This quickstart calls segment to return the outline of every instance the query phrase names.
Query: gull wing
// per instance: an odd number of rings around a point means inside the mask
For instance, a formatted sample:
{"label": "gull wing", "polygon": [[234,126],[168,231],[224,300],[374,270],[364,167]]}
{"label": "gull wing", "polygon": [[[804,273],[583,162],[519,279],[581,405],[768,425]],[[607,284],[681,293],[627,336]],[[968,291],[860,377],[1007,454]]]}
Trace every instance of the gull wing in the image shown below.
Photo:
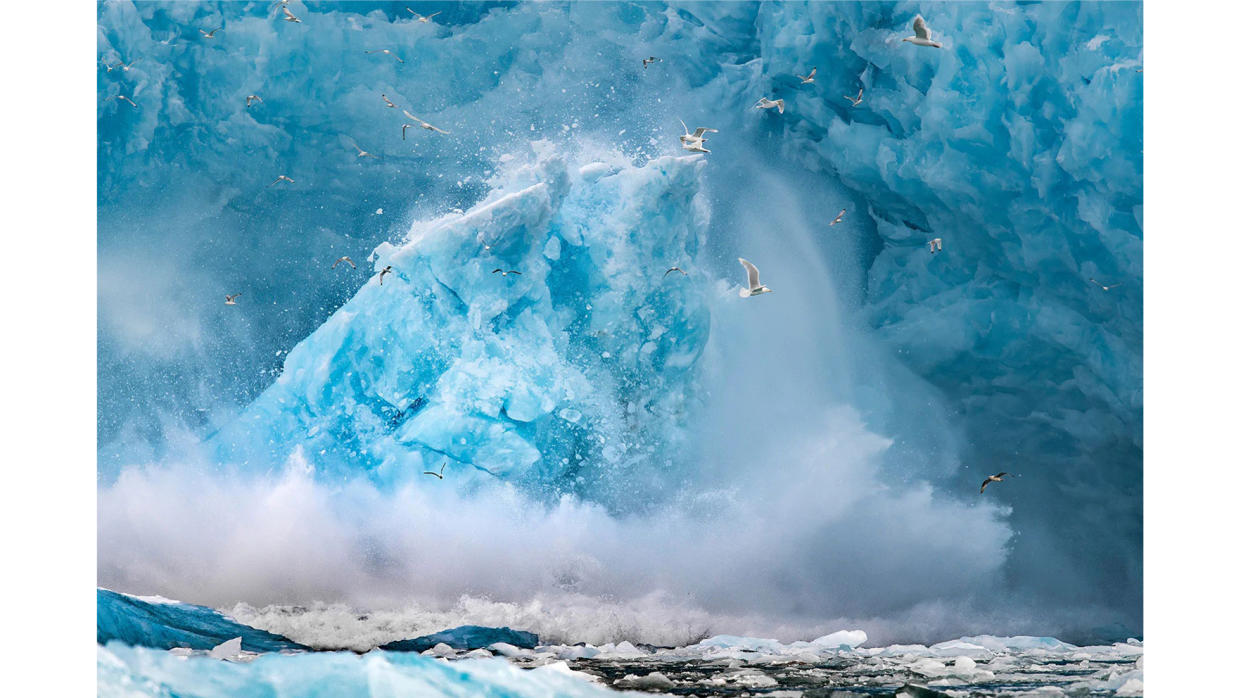
{"label": "gull wing", "polygon": [[718,133],[717,129],[706,128],[704,127],[699,127],[694,131],[693,137],[697,139],[701,139],[706,132]]}
{"label": "gull wing", "polygon": [[984,480],[980,488],[980,495],[984,492],[986,488],[992,481],[989,477],[987,480]]}
{"label": "gull wing", "polygon": [[682,125],[684,130],[684,134],[689,135],[689,131],[688,128],[683,120],[679,119],[678,119]]}
{"label": "gull wing", "polygon": [[913,24],[914,32],[916,37],[922,39],[930,40],[930,32],[923,17],[920,14],[915,17]]}
{"label": "gull wing", "polygon": [[817,71],[817,67],[812,67],[812,69],[808,76],[810,78],[814,78],[816,75]]}
{"label": "gull wing", "polygon": [[746,271],[748,284],[750,289],[753,290],[762,286],[759,278],[759,270],[754,264],[743,258],[739,258],[739,261]]}

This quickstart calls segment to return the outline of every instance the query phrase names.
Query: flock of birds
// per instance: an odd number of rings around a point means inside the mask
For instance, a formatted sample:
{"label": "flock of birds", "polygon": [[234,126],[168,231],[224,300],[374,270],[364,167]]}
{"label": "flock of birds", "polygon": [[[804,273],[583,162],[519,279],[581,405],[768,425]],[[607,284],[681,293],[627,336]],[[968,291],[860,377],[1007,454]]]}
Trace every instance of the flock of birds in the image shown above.
{"label": "flock of birds", "polygon": [[[743,299],[769,293],[773,290],[761,282],[759,269],[749,260],[738,258],[746,276],[744,285],[738,293]],[[679,137],[682,148],[691,153],[710,154],[710,150],[705,147],[706,134],[720,132],[715,128],[699,127],[692,132],[682,119],[684,133]],[[450,131],[439,128],[401,108],[384,94],[380,94],[386,108],[399,109],[410,121],[402,123],[402,140],[406,140],[408,128],[417,127],[448,136]],[[914,35],[901,40],[918,46],[942,49],[942,43],[931,39],[931,33],[922,15],[917,15],[913,21]],[[779,115],[785,113],[786,103],[783,98],[773,99],[763,96],[754,104],[753,108],[763,110],[775,109]],[[301,23],[301,19],[294,15],[288,7],[288,0],[278,0],[275,4],[281,11],[285,22]],[[377,54],[389,57],[399,63],[405,62],[396,52],[388,48],[365,49],[366,54]],[[1003,481],[1010,473],[1002,472],[986,477],[980,488],[981,495],[991,483]],[[813,66],[807,75],[795,75],[801,84],[815,84],[818,68]],[[128,63],[119,62],[114,65],[103,64],[108,74],[114,70],[128,71],[140,58]],[[428,23],[441,12],[424,15],[405,8],[419,23]],[[943,251],[943,239],[938,237],[927,242],[932,255]],[[204,40],[213,40],[224,27],[220,26],[209,30],[198,29]],[[343,262],[353,269],[359,268],[349,256],[342,256],[334,261],[330,268],[335,269]],[[862,103],[864,90],[860,88],[855,96],[843,96],[854,108]],[[496,268],[491,273],[505,277],[522,274],[519,270]],[[268,187],[283,183],[294,184],[296,180],[281,173]],[[356,149],[358,158],[378,158],[355,143],[351,146]],[[1090,282],[1106,292],[1116,288],[1121,284],[1102,284],[1091,277]],[[263,101],[260,95],[252,94],[245,97],[246,108]],[[119,94],[108,98],[126,102],[135,108],[139,105],[129,96]],[[674,265],[665,271],[664,279],[675,272],[688,277],[688,272]],[[832,226],[841,223],[847,212],[844,207],[827,225]],[[378,272],[379,285],[383,285],[384,278],[393,271],[389,264]],[[662,62],[661,58],[649,56],[641,60],[644,70],[654,63]],[[225,305],[237,305],[236,301],[242,294],[225,294]],[[438,472],[424,470],[424,474],[442,479],[446,461]]]}

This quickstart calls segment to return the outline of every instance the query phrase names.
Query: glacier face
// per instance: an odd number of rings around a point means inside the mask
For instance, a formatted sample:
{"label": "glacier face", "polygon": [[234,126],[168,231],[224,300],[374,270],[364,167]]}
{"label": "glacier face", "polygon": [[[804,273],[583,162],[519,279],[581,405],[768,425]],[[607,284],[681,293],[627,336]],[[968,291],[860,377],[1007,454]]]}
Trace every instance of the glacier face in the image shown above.
{"label": "glacier face", "polygon": [[[405,21],[403,4],[293,5],[304,25],[273,21],[264,5],[104,2],[99,9],[99,50],[106,61],[143,59],[126,71],[100,69],[100,456],[105,471],[164,457],[207,433],[225,459],[283,462],[270,442],[297,441],[323,477],[362,471],[383,487],[439,462],[481,484],[493,471],[548,499],[571,493],[623,513],[668,496],[661,485],[720,474],[726,486],[749,487],[736,463],[717,464],[755,431],[721,412],[729,375],[748,367],[752,382],[823,397],[769,402],[778,422],[806,427],[831,402],[850,404],[891,444],[866,446],[865,483],[893,476],[968,494],[986,470],[1018,471],[1022,478],[996,493],[1016,531],[1003,572],[1034,606],[1083,609],[1051,630],[1010,615],[1005,631],[1082,632],[1109,622],[1140,629],[1141,507],[1141,12],[1139,3],[951,3],[453,5],[430,26]],[[673,287],[639,284],[590,252],[603,242],[609,254],[639,254],[663,264],[677,251],[711,277],[736,279],[738,254],[759,262],[776,293],[760,299],[781,324],[726,303],[703,277]],[[785,345],[765,363],[731,330],[742,317],[772,332],[811,313],[834,328],[816,348]],[[325,261],[404,241],[412,226],[421,250],[381,247],[378,258],[396,271],[382,285],[345,274],[328,275]],[[719,128],[705,172],[675,159],[678,119]],[[494,253],[534,271],[500,279],[476,255],[488,229],[521,243]],[[451,139],[424,132],[406,142],[379,92],[453,133]],[[540,139],[554,142],[564,158],[536,158],[522,187],[501,160]],[[915,11],[946,39],[941,52],[899,44]],[[651,167],[598,177],[577,168],[615,150]],[[815,232],[778,238],[757,226],[798,206]],[[512,198],[490,204],[510,219],[452,221],[498,188]],[[669,319],[636,318],[613,338],[621,307],[674,313]],[[760,94],[788,100],[784,116],[747,109]],[[1004,528],[989,528],[979,555],[1004,556]],[[893,611],[863,594],[833,588],[876,617]],[[931,498],[908,526],[944,525]],[[620,181],[678,199],[624,199]],[[560,233],[576,225],[595,231],[590,245],[570,245]],[[849,548],[829,549],[840,564],[877,564]],[[362,53],[380,44],[398,47],[405,64]],[[246,313],[226,313],[217,296],[239,291]],[[197,38],[197,25],[226,25],[214,44]],[[836,482],[829,502],[851,502],[849,482]],[[829,229],[822,220],[847,204],[846,223]],[[923,247],[929,237],[943,237],[946,251],[933,257]],[[383,159],[360,161],[350,145],[354,140]],[[818,65],[813,89],[790,78]],[[635,221],[672,247],[649,247]],[[793,270],[826,272],[824,289]],[[282,172],[298,180],[291,187],[267,187]],[[837,96],[866,90],[857,109]],[[1092,277],[1121,287],[1105,293],[1086,282]],[[644,71],[638,60],[652,53],[665,59]],[[131,93],[139,108],[102,98]],[[247,110],[242,97],[252,92],[265,100]],[[840,355],[860,348],[873,362]],[[638,385],[638,400],[617,400]]]}

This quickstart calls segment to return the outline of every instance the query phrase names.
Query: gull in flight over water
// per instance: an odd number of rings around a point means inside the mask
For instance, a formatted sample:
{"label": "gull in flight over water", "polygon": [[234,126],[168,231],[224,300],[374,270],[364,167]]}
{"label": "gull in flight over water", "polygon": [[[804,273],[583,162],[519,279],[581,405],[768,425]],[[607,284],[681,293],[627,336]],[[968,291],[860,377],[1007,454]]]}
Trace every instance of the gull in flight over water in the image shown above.
{"label": "gull in flight over water", "polygon": [[396,59],[400,63],[405,62],[398,56],[390,50],[385,48],[385,49],[364,50],[366,54],[376,53],[380,53],[388,55]]}
{"label": "gull in flight over water", "polygon": [[385,103],[388,108],[396,108],[396,106],[393,102],[386,97],[386,94],[381,94],[381,97]]}
{"label": "gull in flight over water", "polygon": [[665,272],[664,277],[665,278],[670,274],[674,272],[678,272],[684,276],[688,276],[687,272],[679,267],[675,266],[670,268]]}
{"label": "gull in flight over water", "polygon": [[122,95],[115,95],[115,96],[108,98],[111,99],[121,100],[129,103],[132,107],[137,108],[138,106],[133,100],[126,96]]}
{"label": "gull in flight over water", "polygon": [[285,175],[281,174],[269,185],[269,187],[279,183],[283,181],[287,182],[291,184],[296,182],[293,179]]}
{"label": "gull in flight over water", "polygon": [[105,62],[101,61],[106,69],[106,72],[110,72],[114,69],[120,68],[124,72],[129,70],[132,66],[142,59],[138,58],[128,64],[119,61],[116,65],[110,66]]}
{"label": "gull in flight over water", "polygon": [[1121,283],[1117,283],[1109,285],[1105,285],[1100,283],[1093,278],[1089,278],[1089,282],[1099,287],[1104,291],[1109,291],[1122,285]]}
{"label": "gull in flight over water", "polygon": [[207,39],[214,39],[216,33],[223,27],[218,27],[209,32],[199,29],[200,33]]}
{"label": "gull in flight over water", "polygon": [[928,245],[931,253],[934,254],[940,251],[942,251],[943,247],[942,238],[935,238],[928,242]]}
{"label": "gull in flight over water", "polygon": [[429,15],[423,16],[409,8],[406,8],[419,22],[424,23],[428,23],[435,16],[441,13],[443,11],[438,11]]}
{"label": "gull in flight over water", "polygon": [[331,268],[335,269],[339,263],[343,261],[347,263],[352,267],[356,269],[356,265],[353,261],[349,256],[342,256],[333,263]]}
{"label": "gull in flight over water", "polygon": [[252,103],[256,101],[261,103],[263,101],[261,97],[257,95],[248,95],[245,99],[247,108],[251,106]]}
{"label": "gull in flight over water", "polygon": [[942,43],[931,40],[930,35],[930,31],[923,18],[920,14],[915,17],[913,22],[914,36],[902,38],[902,42],[909,42],[919,46],[942,48]]}
{"label": "gull in flight over water", "polygon": [[763,96],[756,104],[754,108],[761,109],[766,109],[777,108],[779,114],[783,114],[785,104],[784,99],[771,100]]}
{"label": "gull in flight over water", "polygon": [[645,69],[651,64],[657,62],[662,62],[662,59],[652,56],[641,60]]}
{"label": "gull in flight over water", "polygon": [[980,490],[980,494],[982,494],[990,483],[1003,481],[1004,477],[1010,475],[1006,472],[999,472],[1001,473],[989,476],[983,481]]}
{"label": "gull in flight over water", "polygon": [[287,4],[282,4],[281,8],[283,12],[285,21],[299,23],[302,21],[298,18],[288,9]]}
{"label": "gull in flight over water", "polygon": [[739,258],[739,261],[746,271],[748,288],[744,288],[740,289],[739,294],[742,298],[761,294],[771,292],[771,289],[761,283],[759,279],[759,270],[754,264],[743,258]]}
{"label": "gull in flight over water", "polygon": [[498,268],[492,271],[493,274],[499,273],[503,276],[507,276],[511,274],[521,275],[521,271],[509,270],[505,270]]}
{"label": "gull in flight over water", "polygon": [[381,271],[379,275],[379,284],[382,285],[384,276],[392,272],[392,268],[391,265],[386,265]]}
{"label": "gull in flight over water", "polygon": [[441,465],[441,469],[438,473],[433,471],[424,471],[423,474],[434,476],[442,480],[444,468],[446,467],[447,461],[446,461]]}
{"label": "gull in flight over water", "polygon": [[860,88],[858,93],[856,97],[845,96],[843,97],[851,102],[852,106],[857,107],[863,100],[863,88]]}
{"label": "gull in flight over water", "polygon": [[805,76],[799,75],[795,76],[800,79],[802,84],[809,84],[814,83],[817,71],[817,67],[813,67],[809,74]]}
{"label": "gull in flight over water", "polygon": [[225,304],[228,305],[236,305],[236,298],[240,297],[241,293],[239,293],[230,295],[226,294],[225,299],[226,297]]}
{"label": "gull in flight over water", "polygon": [[355,142],[353,146],[358,152],[357,157],[360,158],[366,157],[377,158],[377,156],[371,153],[360,148]]}
{"label": "gull in flight over water", "polygon": [[846,209],[842,208],[835,218],[829,223],[829,226],[833,226],[841,222],[846,213]]}
{"label": "gull in flight over water", "polygon": [[698,127],[692,135],[682,119],[681,121],[684,131],[684,135],[680,136],[680,140],[684,149],[691,152],[704,153],[712,152],[704,147],[704,143],[705,139],[704,134],[708,132],[714,133],[718,133],[717,129],[702,127]]}
{"label": "gull in flight over water", "polygon": [[406,110],[402,110],[405,115],[412,120],[417,122],[422,128],[444,134],[448,136],[449,132],[438,128],[419,118],[413,115]]}

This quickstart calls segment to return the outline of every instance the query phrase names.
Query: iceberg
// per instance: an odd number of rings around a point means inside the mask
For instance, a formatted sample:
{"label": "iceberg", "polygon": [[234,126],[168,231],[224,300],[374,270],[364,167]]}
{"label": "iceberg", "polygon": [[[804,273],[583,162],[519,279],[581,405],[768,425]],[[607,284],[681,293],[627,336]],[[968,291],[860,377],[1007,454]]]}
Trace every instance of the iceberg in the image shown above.
{"label": "iceberg", "polygon": [[210,608],[177,602],[150,603],[139,598],[101,588],[97,590],[97,642],[101,644],[112,642],[163,649],[184,648],[214,651],[218,649],[229,656],[238,654],[242,649],[252,652],[275,652],[287,650],[304,650],[308,648],[278,635],[241,624]]}
{"label": "iceberg", "polygon": [[529,632],[513,630],[507,627],[495,628],[472,625],[466,625],[415,638],[392,642],[379,646],[381,650],[397,652],[422,652],[433,649],[442,644],[455,650],[465,650],[486,649],[493,645],[506,645],[513,648],[530,649],[539,645],[539,636]]}

